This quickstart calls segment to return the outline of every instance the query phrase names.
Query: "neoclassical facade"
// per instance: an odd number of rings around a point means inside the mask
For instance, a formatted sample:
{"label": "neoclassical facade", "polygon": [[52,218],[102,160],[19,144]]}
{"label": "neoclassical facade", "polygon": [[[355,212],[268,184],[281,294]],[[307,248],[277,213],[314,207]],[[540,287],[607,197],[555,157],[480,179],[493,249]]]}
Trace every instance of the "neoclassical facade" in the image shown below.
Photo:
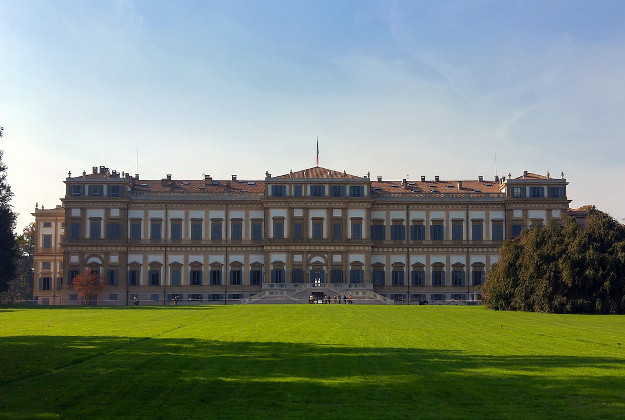
{"label": "neoclassical facade", "polygon": [[134,303],[160,305],[208,303],[295,303],[351,295],[355,303],[465,302],[479,299],[479,286],[485,281],[487,268],[497,260],[498,248],[506,238],[517,236],[523,228],[558,221],[568,210],[565,179],[524,172],[520,177],[448,181],[439,178],[391,181],[317,167],[277,176],[266,173],[263,180],[215,179],[208,175],[199,180],[176,180],[169,175],[159,180],[148,180],[96,166],[90,173],[67,177],[63,202],[65,230],[62,242],[64,277],[53,283],[54,304],[80,303],[71,280],[85,270],[97,270],[107,285],[94,302],[100,305],[125,305]]}

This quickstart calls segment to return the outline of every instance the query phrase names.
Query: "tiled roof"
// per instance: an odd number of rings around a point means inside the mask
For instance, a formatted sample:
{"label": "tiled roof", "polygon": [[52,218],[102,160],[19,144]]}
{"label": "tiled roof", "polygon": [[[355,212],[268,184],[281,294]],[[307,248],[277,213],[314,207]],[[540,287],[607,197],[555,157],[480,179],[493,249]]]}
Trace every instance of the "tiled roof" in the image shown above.
{"label": "tiled roof", "polygon": [[532,179],[543,180],[550,179],[549,177],[535,173],[527,172],[528,173],[515,178],[516,179]]}
{"label": "tiled roof", "polygon": [[[480,193],[500,193],[499,187],[499,183],[495,181],[480,181],[476,180],[448,181],[440,180],[438,181],[407,181],[405,186],[402,185],[402,181],[372,181],[371,186],[374,193],[393,193],[397,194],[428,193],[444,193],[455,194]],[[461,189],[458,188],[458,182],[461,182]]]}
{"label": "tiled roof", "polygon": [[234,181],[228,180],[209,180],[205,182],[204,180],[173,180],[169,181],[165,180],[137,180],[132,191],[187,193],[239,193],[262,194],[265,189],[265,185],[263,181],[250,181],[238,180]]}
{"label": "tiled roof", "polygon": [[326,179],[363,179],[363,177],[359,177],[354,175],[348,174],[345,172],[341,172],[321,167],[315,167],[306,169],[275,177],[276,178],[303,178]]}

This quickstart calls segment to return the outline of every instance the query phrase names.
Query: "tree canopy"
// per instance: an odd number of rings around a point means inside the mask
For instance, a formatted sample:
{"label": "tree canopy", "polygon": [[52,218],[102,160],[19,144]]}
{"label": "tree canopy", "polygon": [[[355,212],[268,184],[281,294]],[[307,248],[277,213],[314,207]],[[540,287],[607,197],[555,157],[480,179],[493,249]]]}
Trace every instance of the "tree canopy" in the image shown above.
{"label": "tree canopy", "polygon": [[[16,261],[18,257],[18,251],[16,247],[14,230],[16,223],[16,216],[12,209],[10,202],[13,194],[7,180],[6,166],[2,160],[4,151],[0,150],[0,291],[7,291],[10,281],[14,278],[16,269]],[[3,135],[3,127],[0,127],[0,139]]]}
{"label": "tree canopy", "polygon": [[72,281],[72,286],[84,300],[85,304],[90,304],[91,300],[105,287],[101,280],[99,272],[89,269],[83,273],[76,276]]}
{"label": "tree canopy", "polygon": [[567,217],[562,225],[552,225],[524,230],[518,238],[506,241],[500,250],[500,259],[490,270],[488,280],[483,287],[483,303],[487,308],[499,310],[514,310],[559,313],[625,314],[625,227],[607,214],[592,207],[587,207],[588,215],[583,226],[579,224],[571,217]]}

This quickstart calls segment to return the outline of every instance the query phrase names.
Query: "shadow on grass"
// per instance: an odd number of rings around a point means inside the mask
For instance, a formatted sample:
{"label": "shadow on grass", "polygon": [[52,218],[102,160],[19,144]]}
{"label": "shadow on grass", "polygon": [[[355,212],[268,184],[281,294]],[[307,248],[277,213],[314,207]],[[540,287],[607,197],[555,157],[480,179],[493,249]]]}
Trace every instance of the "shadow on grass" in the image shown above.
{"label": "shadow on grass", "polygon": [[359,348],[342,346],[269,342],[224,342],[192,339],[103,337],[18,336],[3,338],[0,344],[0,414],[9,418],[34,418],[51,416],[108,418],[119,416],[127,418],[399,418],[423,417],[466,418],[550,418],[617,417],[625,408],[625,367],[623,358],[580,356],[484,356],[457,351],[389,348]]}

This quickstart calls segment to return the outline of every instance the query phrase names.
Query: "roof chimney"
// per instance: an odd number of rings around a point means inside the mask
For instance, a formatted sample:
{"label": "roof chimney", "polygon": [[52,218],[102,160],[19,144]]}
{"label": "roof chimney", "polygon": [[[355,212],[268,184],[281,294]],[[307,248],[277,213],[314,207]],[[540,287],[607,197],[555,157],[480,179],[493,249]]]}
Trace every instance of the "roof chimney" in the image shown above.
{"label": "roof chimney", "polygon": [[458,181],[457,184],[457,186],[458,190],[462,190],[462,181]]}
{"label": "roof chimney", "polygon": [[495,182],[499,183],[497,182],[499,182],[499,178],[497,174],[495,177]]}
{"label": "roof chimney", "polygon": [[232,176],[232,181],[237,181],[237,176],[238,175],[234,174]]}
{"label": "roof chimney", "polygon": [[166,177],[168,181],[171,181],[172,177],[172,174],[166,174]]}
{"label": "roof chimney", "polygon": [[135,173],[135,179],[138,180],[140,179],[138,172],[136,175]]}
{"label": "roof chimney", "polygon": [[526,178],[528,176],[528,172],[526,169],[523,173],[523,178]]}
{"label": "roof chimney", "polygon": [[206,185],[212,184],[212,177],[210,175],[206,174],[204,174],[204,178],[205,184]]}
{"label": "roof chimney", "polygon": [[435,181],[438,182],[439,182],[439,178],[440,179],[438,175],[436,176],[435,177]]}
{"label": "roof chimney", "polygon": [[425,182],[426,181],[426,177],[425,176],[421,176],[421,182]]}
{"label": "roof chimney", "polygon": [[377,179],[378,182],[382,182],[382,176],[378,176]]}
{"label": "roof chimney", "polygon": [[483,182],[483,176],[480,175],[478,178],[479,182]]}
{"label": "roof chimney", "polygon": [[406,188],[407,184],[407,180],[405,179],[403,179],[402,182],[402,187],[405,188]]}
{"label": "roof chimney", "polygon": [[98,168],[99,167],[95,166],[93,167],[92,168],[92,174],[97,174],[98,172]]}

